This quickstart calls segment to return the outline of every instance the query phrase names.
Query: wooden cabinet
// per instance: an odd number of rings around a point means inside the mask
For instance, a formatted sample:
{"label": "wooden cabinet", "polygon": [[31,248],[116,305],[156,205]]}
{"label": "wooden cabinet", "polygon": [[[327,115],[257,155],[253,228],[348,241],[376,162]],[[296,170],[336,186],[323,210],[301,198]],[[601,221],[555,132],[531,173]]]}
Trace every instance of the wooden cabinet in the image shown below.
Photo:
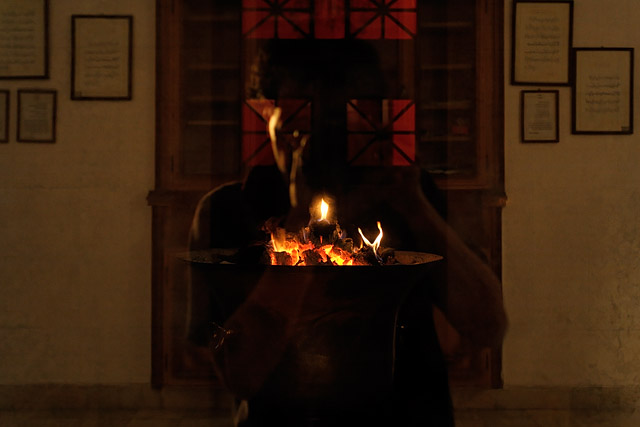
{"label": "wooden cabinet", "polygon": [[421,3],[418,18],[417,56],[418,62],[417,72],[419,108],[418,114],[417,149],[420,164],[434,175],[441,187],[449,189],[496,189],[501,186],[501,131],[495,126],[501,126],[502,112],[500,93],[502,70],[502,7],[488,0],[479,1],[459,0],[437,0]]}
{"label": "wooden cabinet", "polygon": [[[388,139],[401,151],[400,163],[386,159],[384,149],[352,161],[348,149],[352,137],[356,144],[366,132],[353,129],[347,117],[343,124],[347,147],[344,161],[357,168],[360,162],[390,161],[390,164],[417,163],[431,174],[437,184],[446,193],[448,220],[473,249],[489,262],[499,275],[500,267],[500,211],[503,203],[502,144],[502,3],[489,0],[430,0],[388,2],[390,4],[373,7],[373,2],[335,0],[297,1],[273,6],[272,1],[157,0],[157,159],[156,160],[156,188],[148,195],[153,208],[153,384],[191,384],[212,382],[213,376],[207,351],[189,345],[184,338],[187,310],[187,267],[175,256],[186,249],[189,226],[198,199],[209,190],[227,181],[240,179],[252,164],[243,142],[250,131],[243,113],[247,108],[247,86],[251,85],[252,62],[246,59],[266,37],[367,39],[378,50],[382,71],[390,85],[384,99],[376,99],[377,93],[368,93],[355,104],[349,96],[344,107],[345,118],[349,111],[370,104],[378,114],[388,108],[404,108],[411,112],[411,120],[402,122],[402,131],[396,133],[410,136],[396,143],[387,128],[375,134]],[[455,332],[436,314],[445,349],[450,353],[452,383],[495,386],[500,384],[500,349],[460,352]],[[315,121],[317,110],[310,106],[310,132],[320,132]],[[328,16],[340,16],[340,22],[328,20]]]}
{"label": "wooden cabinet", "polygon": [[476,49],[472,43],[475,39],[476,22],[474,5],[467,3],[464,8],[459,4],[455,5],[450,2],[431,2],[421,9],[418,18],[417,57],[419,61],[417,66],[419,98],[417,148],[421,165],[435,175],[444,179],[463,176],[472,177],[476,175],[478,170],[478,159],[475,150],[476,119],[475,114],[476,85],[475,72]]}

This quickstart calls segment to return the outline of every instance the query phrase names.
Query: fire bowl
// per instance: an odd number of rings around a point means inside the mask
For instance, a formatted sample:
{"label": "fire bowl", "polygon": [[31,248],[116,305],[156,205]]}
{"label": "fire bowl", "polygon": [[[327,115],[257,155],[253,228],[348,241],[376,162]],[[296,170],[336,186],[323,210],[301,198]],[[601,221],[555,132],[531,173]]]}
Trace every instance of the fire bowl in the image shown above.
{"label": "fire bowl", "polygon": [[227,261],[234,251],[213,250],[189,253],[180,257],[190,264],[194,277],[208,289],[217,320],[223,322],[248,301],[254,302],[260,298],[282,298],[283,303],[304,285],[303,297],[295,299],[297,306],[295,331],[278,363],[260,391],[273,405],[306,408],[346,408],[373,407],[388,402],[393,382],[397,315],[402,302],[414,286],[429,286],[427,272],[442,257],[433,254],[403,251],[395,251],[397,264],[362,266],[285,266],[233,264]]}

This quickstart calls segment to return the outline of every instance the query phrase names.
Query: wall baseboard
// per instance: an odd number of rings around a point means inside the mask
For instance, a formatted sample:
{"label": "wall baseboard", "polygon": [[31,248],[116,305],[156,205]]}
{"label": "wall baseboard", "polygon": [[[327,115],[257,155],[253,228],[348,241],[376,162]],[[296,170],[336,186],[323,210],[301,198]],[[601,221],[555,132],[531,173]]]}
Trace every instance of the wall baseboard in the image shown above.
{"label": "wall baseboard", "polygon": [[528,410],[592,410],[605,411],[632,410],[640,407],[640,386],[618,386],[614,387],[594,386],[586,386],[584,387],[509,387],[501,389],[475,389],[458,388],[451,391],[455,409],[483,409]]}
{"label": "wall baseboard", "polygon": [[[168,386],[161,389],[153,389],[150,384],[94,385],[62,384],[21,384],[16,385],[0,385],[0,409],[5,410],[89,409],[111,409],[116,410],[141,409],[203,410],[228,414],[233,406],[233,398],[222,389],[209,386]],[[589,410],[608,411],[633,410],[640,407],[640,386],[622,386],[620,387],[510,387],[502,389],[490,389],[456,388],[451,391],[455,410]]]}
{"label": "wall baseboard", "polygon": [[0,385],[0,409],[27,410],[70,409],[111,409],[115,410],[140,409],[161,409],[218,411],[227,413],[233,407],[233,397],[222,389],[209,386],[172,386],[159,389],[152,388],[150,384],[91,385],[77,384],[19,384],[17,385]]}

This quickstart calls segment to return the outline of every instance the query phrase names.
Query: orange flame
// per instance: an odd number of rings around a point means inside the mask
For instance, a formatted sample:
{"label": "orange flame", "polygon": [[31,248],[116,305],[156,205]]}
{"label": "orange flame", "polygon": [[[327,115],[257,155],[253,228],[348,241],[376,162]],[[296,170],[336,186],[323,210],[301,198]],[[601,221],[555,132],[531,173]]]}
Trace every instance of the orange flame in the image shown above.
{"label": "orange flame", "polygon": [[[312,265],[324,264],[331,265],[367,265],[371,262],[358,254],[363,247],[361,243],[360,249],[341,249],[345,246],[323,243],[322,236],[316,236],[316,239],[309,239],[309,233],[313,231],[313,223],[309,227],[304,229],[304,233],[295,236],[290,233],[288,237],[284,229],[277,229],[275,233],[271,233],[271,249],[269,253],[272,265],[282,265],[303,266],[308,265],[308,261]],[[328,221],[329,215],[329,204],[323,199],[313,208],[312,217],[318,218],[311,221]],[[377,253],[383,234],[381,224],[377,222],[379,234],[372,244],[363,234],[359,227],[358,230],[366,246],[371,247],[376,258],[380,259]]]}
{"label": "orange flame", "polygon": [[362,238],[364,243],[368,246],[371,247],[377,259],[378,258],[379,258],[377,251],[380,245],[381,240],[383,236],[383,232],[381,226],[381,224],[378,220],[377,224],[379,231],[379,233],[377,237],[372,244],[364,235],[361,229],[359,228],[358,227],[358,231]]}
{"label": "orange flame", "polygon": [[325,220],[328,218],[327,217],[329,206],[325,201],[324,198],[321,201],[320,209],[321,213],[321,217],[320,220]]}
{"label": "orange flame", "polygon": [[291,260],[291,265],[305,265],[302,256],[303,252],[307,250],[314,249],[313,243],[309,242],[305,243],[301,243],[296,240],[277,237],[272,234],[271,237],[271,241],[274,252],[270,252],[271,264],[275,266],[279,264],[275,253],[279,252],[283,252],[288,254]]}
{"label": "orange flame", "polygon": [[355,261],[352,254],[336,247],[332,245],[322,245],[316,248],[312,242],[301,243],[296,239],[287,239],[283,240],[276,238],[272,233],[272,239],[271,241],[273,249],[270,253],[271,265],[283,265],[282,260],[279,260],[276,253],[286,253],[289,257],[284,264],[285,265],[303,266],[307,265],[304,258],[304,252],[309,250],[314,252],[324,264],[341,265],[354,265]]}

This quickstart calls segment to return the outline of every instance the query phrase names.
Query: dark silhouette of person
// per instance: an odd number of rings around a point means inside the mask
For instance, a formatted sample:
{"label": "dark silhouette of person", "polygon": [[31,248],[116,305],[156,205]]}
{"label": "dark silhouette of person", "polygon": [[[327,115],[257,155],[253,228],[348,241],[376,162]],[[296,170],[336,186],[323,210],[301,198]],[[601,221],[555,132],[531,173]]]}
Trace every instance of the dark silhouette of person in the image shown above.
{"label": "dark silhouette of person", "polygon": [[[246,248],[267,238],[262,228],[267,222],[295,231],[309,222],[308,210],[312,199],[319,194],[331,195],[340,223],[348,231],[358,224],[383,223],[386,246],[441,255],[445,258],[432,267],[422,283],[412,287],[402,302],[393,325],[390,393],[381,400],[375,398],[315,404],[313,399],[300,401],[286,391],[285,376],[306,374],[290,367],[300,354],[313,359],[316,367],[328,363],[323,356],[341,359],[340,351],[316,352],[311,342],[326,342],[326,348],[352,348],[340,338],[341,331],[356,331],[353,317],[339,320],[337,312],[311,315],[322,296],[318,290],[320,278],[302,274],[295,283],[282,283],[281,277],[266,270],[243,302],[230,313],[217,302],[210,277],[193,272],[189,338],[200,345],[212,344],[214,365],[221,380],[243,403],[239,423],[245,425],[337,426],[384,422],[393,426],[453,426],[453,412],[444,357],[438,339],[431,309],[436,305],[471,346],[499,347],[507,327],[499,279],[445,221],[444,199],[426,173],[416,167],[377,167],[354,170],[346,162],[346,101],[357,98],[388,99],[389,89],[375,49],[366,42],[354,40],[270,40],[262,46],[247,95],[272,99],[309,98],[313,106],[311,136],[295,136],[278,134],[279,120],[272,122],[271,141],[277,165],[254,167],[243,181],[230,183],[210,191],[198,204],[190,236],[191,251],[219,248]],[[280,111],[264,112],[269,119]]]}

